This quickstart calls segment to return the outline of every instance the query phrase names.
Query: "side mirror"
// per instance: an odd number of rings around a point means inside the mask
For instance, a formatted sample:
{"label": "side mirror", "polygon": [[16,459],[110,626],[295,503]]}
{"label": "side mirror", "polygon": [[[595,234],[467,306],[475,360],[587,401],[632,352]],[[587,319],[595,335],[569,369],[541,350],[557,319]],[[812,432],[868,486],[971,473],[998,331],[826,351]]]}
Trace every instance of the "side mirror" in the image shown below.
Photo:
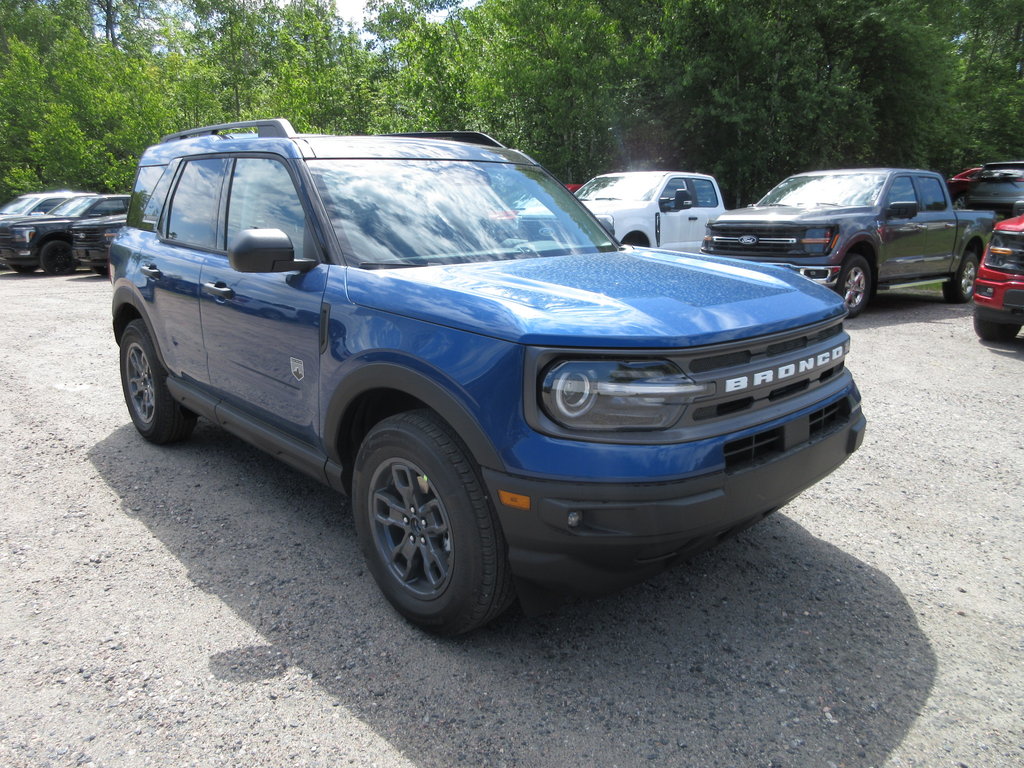
{"label": "side mirror", "polygon": [[596,214],[595,217],[607,232],[614,237],[615,233],[614,218],[611,214]]}
{"label": "side mirror", "polygon": [[279,229],[247,229],[238,233],[229,245],[228,252],[228,259],[232,268],[239,272],[248,273],[264,273],[285,272],[297,270],[304,271],[312,268],[318,262],[307,259],[296,260],[293,245],[288,235]]}
{"label": "side mirror", "polygon": [[885,211],[886,218],[893,219],[902,218],[907,219],[914,218],[918,213],[919,209],[916,201],[900,201],[889,204]]}
{"label": "side mirror", "polygon": [[683,210],[692,207],[693,203],[692,195],[685,189],[680,189],[675,192],[674,197],[663,197],[659,198],[659,207],[662,212],[670,212]]}
{"label": "side mirror", "polygon": [[1018,200],[1014,202],[1012,210],[1012,216],[1016,217],[1024,214],[1024,200]]}

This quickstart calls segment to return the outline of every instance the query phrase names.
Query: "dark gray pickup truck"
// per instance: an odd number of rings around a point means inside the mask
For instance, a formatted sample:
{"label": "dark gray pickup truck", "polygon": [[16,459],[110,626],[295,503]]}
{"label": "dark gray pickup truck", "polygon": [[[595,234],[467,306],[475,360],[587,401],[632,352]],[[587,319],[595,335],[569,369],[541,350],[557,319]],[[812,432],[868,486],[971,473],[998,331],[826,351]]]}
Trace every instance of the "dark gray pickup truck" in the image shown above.
{"label": "dark gray pickup truck", "polygon": [[944,298],[953,304],[970,301],[980,258],[996,221],[993,212],[953,209],[943,178],[931,171],[880,168],[820,171],[798,174],[785,179],[753,206],[726,212],[709,222],[701,251],[705,253],[789,266],[810,279],[830,287],[843,296],[850,316],[858,315],[878,289],[942,281]]}

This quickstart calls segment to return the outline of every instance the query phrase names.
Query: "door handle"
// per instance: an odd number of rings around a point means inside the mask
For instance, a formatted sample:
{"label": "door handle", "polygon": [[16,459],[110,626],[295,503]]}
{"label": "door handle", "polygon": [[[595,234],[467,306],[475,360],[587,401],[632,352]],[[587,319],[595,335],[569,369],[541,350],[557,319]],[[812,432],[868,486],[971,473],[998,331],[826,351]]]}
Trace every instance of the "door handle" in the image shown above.
{"label": "door handle", "polygon": [[140,267],[140,272],[146,276],[155,280],[162,278],[162,272],[154,265],[147,265]]}
{"label": "door handle", "polygon": [[232,299],[235,295],[235,291],[223,283],[219,282],[217,283],[203,283],[203,289],[205,292],[224,299]]}
{"label": "door handle", "polygon": [[690,216],[689,219],[689,221],[697,221],[699,217],[695,216]]}

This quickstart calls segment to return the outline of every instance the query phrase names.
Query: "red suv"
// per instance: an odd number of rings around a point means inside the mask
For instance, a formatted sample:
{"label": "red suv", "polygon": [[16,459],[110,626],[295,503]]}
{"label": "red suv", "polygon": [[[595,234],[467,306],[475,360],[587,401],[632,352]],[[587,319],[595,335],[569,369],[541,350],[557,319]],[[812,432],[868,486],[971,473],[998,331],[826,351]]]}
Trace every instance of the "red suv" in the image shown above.
{"label": "red suv", "polygon": [[994,341],[1008,341],[1014,339],[1024,324],[1024,215],[997,223],[977,275],[974,294],[974,324],[977,335],[983,340]]}

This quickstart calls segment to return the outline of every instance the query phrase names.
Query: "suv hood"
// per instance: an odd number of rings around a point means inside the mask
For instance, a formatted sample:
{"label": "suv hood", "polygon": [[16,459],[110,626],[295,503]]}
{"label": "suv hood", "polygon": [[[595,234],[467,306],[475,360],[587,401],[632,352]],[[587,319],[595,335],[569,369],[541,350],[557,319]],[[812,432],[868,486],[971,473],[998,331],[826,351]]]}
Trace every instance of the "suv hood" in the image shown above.
{"label": "suv hood", "polygon": [[630,249],[618,252],[486,263],[385,270],[348,269],[349,299],[362,306],[465,330],[526,344],[578,347],[670,348],[701,346],[780,332],[840,316],[845,311],[840,297],[787,269],[732,260],[645,249]]}
{"label": "suv hood", "polygon": [[75,221],[79,221],[80,217],[57,217],[45,215],[23,215],[15,217],[3,219],[3,225],[10,227],[29,225],[51,224],[58,223],[56,224],[70,223]]}

